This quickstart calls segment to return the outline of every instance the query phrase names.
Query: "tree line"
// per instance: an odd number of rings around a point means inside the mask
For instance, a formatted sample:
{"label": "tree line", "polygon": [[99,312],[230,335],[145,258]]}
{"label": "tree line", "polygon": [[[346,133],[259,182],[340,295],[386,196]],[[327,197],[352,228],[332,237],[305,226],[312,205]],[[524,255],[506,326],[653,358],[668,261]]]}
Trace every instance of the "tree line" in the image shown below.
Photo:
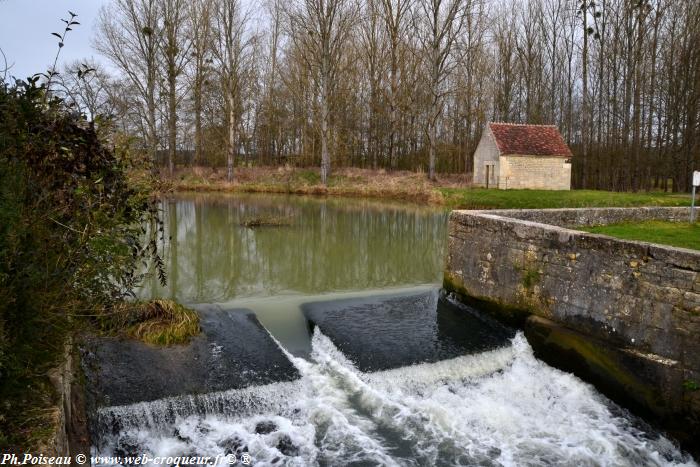
{"label": "tree line", "polygon": [[700,3],[694,0],[272,0],[244,4],[241,0],[114,0],[102,9],[94,41],[95,49],[111,63],[112,76],[101,66],[88,78],[78,80],[63,72],[62,87],[88,115],[112,115],[115,131],[131,135],[150,156],[173,172],[176,165],[225,166],[230,180],[237,164],[320,166],[324,183],[332,166],[425,170],[431,178],[437,173],[470,173],[474,151],[487,121],[557,124],[574,151],[574,186],[618,190],[661,189],[688,191],[691,170],[700,168]]}

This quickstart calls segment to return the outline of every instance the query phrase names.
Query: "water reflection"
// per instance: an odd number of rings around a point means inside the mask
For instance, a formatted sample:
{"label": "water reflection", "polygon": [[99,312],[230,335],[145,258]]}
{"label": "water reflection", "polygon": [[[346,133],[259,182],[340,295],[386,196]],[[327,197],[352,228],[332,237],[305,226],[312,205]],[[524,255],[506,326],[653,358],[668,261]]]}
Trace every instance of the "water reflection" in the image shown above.
{"label": "water reflection", "polygon": [[[243,297],[262,297],[292,292],[308,294],[335,291],[370,289],[413,284],[437,283],[441,278],[446,240],[446,213],[438,209],[361,200],[308,198],[295,196],[196,194],[178,196],[164,201],[163,206],[167,240],[165,249],[169,275],[167,287],[162,288],[153,277],[141,292],[142,297],[163,296],[186,302],[220,302]],[[291,226],[248,228],[241,223],[254,218],[288,218]]]}

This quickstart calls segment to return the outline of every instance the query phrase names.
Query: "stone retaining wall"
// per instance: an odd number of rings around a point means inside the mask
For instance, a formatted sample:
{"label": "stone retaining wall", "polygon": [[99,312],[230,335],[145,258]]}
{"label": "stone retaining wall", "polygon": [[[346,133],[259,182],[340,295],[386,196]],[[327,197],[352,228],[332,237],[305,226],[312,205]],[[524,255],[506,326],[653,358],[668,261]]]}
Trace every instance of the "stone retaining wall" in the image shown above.
{"label": "stone retaining wall", "polygon": [[530,342],[543,359],[572,371],[597,384],[607,393],[652,413],[681,436],[700,432],[700,307],[700,252],[641,242],[623,240],[573,230],[559,226],[595,225],[632,220],[685,220],[688,214],[688,208],[633,208],[629,209],[573,209],[505,211],[454,211],[450,218],[448,256],[444,288],[459,294],[466,301],[476,301],[499,317],[522,323]]}
{"label": "stone retaining wall", "polygon": [[[42,454],[48,456],[71,457],[73,467],[82,465],[74,458],[77,454],[82,454],[89,458],[90,454],[90,439],[87,427],[87,417],[84,398],[85,392],[80,368],[72,340],[69,340],[64,347],[64,351],[59,365],[48,372],[49,379],[57,394],[57,403],[53,411],[53,423],[51,427],[52,434],[46,445],[35,446],[35,454]],[[48,466],[51,464],[40,464]]]}

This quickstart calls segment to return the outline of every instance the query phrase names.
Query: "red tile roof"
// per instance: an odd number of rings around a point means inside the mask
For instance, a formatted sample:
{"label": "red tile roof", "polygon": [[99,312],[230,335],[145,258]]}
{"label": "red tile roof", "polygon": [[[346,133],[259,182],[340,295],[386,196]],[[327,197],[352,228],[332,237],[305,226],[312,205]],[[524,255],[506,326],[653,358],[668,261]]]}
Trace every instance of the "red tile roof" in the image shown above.
{"label": "red tile roof", "polygon": [[495,139],[497,147],[502,155],[534,155],[547,156],[572,157],[571,151],[555,125],[536,125],[501,123],[489,123],[490,129]]}

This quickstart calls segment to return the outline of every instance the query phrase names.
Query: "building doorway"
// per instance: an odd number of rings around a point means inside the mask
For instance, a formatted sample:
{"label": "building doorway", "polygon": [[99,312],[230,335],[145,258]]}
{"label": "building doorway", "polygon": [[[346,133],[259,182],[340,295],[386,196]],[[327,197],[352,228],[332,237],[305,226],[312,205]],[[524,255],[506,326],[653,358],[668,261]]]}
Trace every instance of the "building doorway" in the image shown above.
{"label": "building doorway", "polygon": [[491,185],[495,183],[495,164],[486,164],[486,189],[490,188]]}

